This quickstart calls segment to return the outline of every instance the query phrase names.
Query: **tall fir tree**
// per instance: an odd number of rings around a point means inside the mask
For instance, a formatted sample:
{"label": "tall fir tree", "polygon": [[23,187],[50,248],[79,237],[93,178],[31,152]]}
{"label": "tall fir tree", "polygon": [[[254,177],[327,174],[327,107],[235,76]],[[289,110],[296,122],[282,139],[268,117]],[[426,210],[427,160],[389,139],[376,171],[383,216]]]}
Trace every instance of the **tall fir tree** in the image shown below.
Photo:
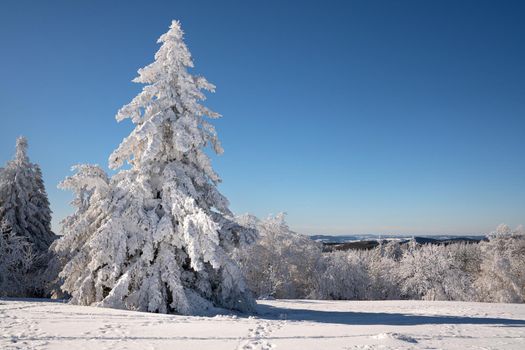
{"label": "tall fir tree", "polygon": [[[76,174],[66,179],[61,186],[75,191],[77,211],[63,221],[64,236],[55,244],[55,249],[67,262],[61,274],[64,279],[63,290],[71,294],[73,303],[166,313],[198,314],[217,307],[247,311],[252,309],[254,304],[251,294],[247,289],[241,272],[233,257],[238,246],[251,237],[245,237],[245,230],[234,222],[227,199],[216,189],[220,179],[213,169],[205,150],[209,146],[218,154],[223,153],[214,128],[204,117],[219,118],[218,114],[199,103],[206,98],[202,90],[213,91],[215,87],[204,78],[190,74],[188,69],[193,67],[192,58],[185,44],[179,22],[173,21],[169,30],[157,40],[162,44],[153,63],[139,70],[134,82],[146,84],[141,93],[119,111],[116,118],[119,122],[129,117],[136,127],[111,155],[109,161],[111,168],[121,170],[110,179],[99,166],[81,165],[76,167]],[[130,169],[122,169],[124,162],[129,162]]]}
{"label": "tall fir tree", "polygon": [[6,167],[0,171],[0,273],[0,294],[15,296],[39,296],[45,294],[44,282],[41,276],[50,257],[48,249],[56,237],[51,228],[51,212],[40,168],[37,164],[31,163],[27,155],[27,141],[23,136],[17,139],[15,159],[7,163]]}

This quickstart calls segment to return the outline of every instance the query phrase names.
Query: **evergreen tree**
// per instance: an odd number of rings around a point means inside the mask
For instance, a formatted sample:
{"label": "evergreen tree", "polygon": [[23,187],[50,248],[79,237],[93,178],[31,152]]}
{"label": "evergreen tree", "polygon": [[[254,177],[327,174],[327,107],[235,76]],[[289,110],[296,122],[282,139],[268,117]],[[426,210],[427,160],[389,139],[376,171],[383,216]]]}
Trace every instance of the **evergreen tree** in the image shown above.
{"label": "evergreen tree", "polygon": [[6,167],[0,171],[0,273],[0,293],[4,295],[21,296],[38,296],[44,293],[44,284],[41,274],[51,256],[47,250],[56,237],[51,230],[51,212],[40,169],[38,165],[30,162],[27,153],[27,140],[21,136],[17,141],[15,159],[7,163]]}
{"label": "evergreen tree", "polygon": [[[203,313],[213,307],[243,310],[252,310],[253,302],[239,268],[233,259],[234,251],[244,239],[244,229],[235,223],[228,208],[228,201],[219,192],[216,187],[220,179],[213,169],[204,149],[209,146],[219,154],[222,150],[214,128],[204,117],[216,118],[220,116],[199,103],[206,98],[201,90],[214,91],[214,86],[201,77],[191,75],[187,69],[193,67],[191,56],[184,42],[179,22],[173,21],[169,31],[160,37],[158,42],[162,43],[153,63],[139,70],[135,82],[146,84],[141,93],[119,111],[116,117],[118,122],[129,117],[136,126],[131,133],[110,156],[110,168],[121,170],[110,178],[98,166],[78,165],[76,174],[64,181],[62,187],[72,189],[76,195],[74,203],[78,210],[63,221],[64,237],[53,247],[67,262],[61,274],[64,281],[63,290],[71,294],[73,303],[166,313],[171,312],[187,314]],[[120,169],[127,160],[131,169]]]}

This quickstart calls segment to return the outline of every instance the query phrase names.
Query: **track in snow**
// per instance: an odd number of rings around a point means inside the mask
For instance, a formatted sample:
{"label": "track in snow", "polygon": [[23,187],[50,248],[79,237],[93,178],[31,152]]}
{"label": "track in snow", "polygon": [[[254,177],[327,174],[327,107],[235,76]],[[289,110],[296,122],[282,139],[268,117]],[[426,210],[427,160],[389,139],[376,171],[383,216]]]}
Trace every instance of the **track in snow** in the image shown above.
{"label": "track in snow", "polygon": [[42,300],[10,300],[0,299],[0,349],[141,349],[190,349],[267,350],[284,349],[288,350],[327,349],[417,349],[421,348],[472,349],[522,349],[525,342],[525,304],[494,304],[450,302],[402,301],[328,301],[294,300],[260,301],[258,305],[258,315],[250,317],[239,315],[218,315],[214,317],[196,317],[156,314],[70,305]]}

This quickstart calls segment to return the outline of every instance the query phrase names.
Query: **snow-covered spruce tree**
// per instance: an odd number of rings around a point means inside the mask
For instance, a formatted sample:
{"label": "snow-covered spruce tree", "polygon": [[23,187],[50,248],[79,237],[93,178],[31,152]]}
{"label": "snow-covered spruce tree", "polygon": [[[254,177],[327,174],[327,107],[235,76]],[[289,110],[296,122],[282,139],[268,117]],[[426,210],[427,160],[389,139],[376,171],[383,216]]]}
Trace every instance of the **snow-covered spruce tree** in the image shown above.
{"label": "snow-covered spruce tree", "polygon": [[41,278],[50,256],[48,248],[56,237],[51,230],[51,212],[40,169],[38,165],[30,162],[27,153],[27,141],[23,136],[17,139],[15,159],[7,163],[6,167],[0,171],[0,295],[19,296],[41,296],[45,294],[45,281]]}
{"label": "snow-covered spruce tree", "polygon": [[[241,271],[232,258],[235,249],[244,239],[244,229],[233,221],[226,198],[219,193],[216,186],[221,180],[213,169],[204,148],[211,146],[218,155],[222,150],[214,128],[204,117],[216,118],[220,116],[199,103],[206,98],[202,90],[214,91],[214,86],[204,78],[191,75],[187,70],[193,67],[191,56],[184,42],[179,22],[173,21],[169,31],[161,36],[158,42],[162,44],[153,63],[139,70],[135,82],[146,84],[141,93],[119,111],[116,118],[119,122],[129,117],[136,127],[110,156],[110,168],[121,170],[110,178],[97,166],[78,166],[76,174],[64,181],[61,185],[76,192],[75,205],[78,211],[63,221],[64,237],[58,241],[54,248],[67,262],[61,274],[64,281],[63,290],[71,294],[73,303],[165,313],[199,314],[216,307],[248,311],[253,308],[254,301],[245,284]],[[120,169],[126,160],[131,165],[129,170]]]}

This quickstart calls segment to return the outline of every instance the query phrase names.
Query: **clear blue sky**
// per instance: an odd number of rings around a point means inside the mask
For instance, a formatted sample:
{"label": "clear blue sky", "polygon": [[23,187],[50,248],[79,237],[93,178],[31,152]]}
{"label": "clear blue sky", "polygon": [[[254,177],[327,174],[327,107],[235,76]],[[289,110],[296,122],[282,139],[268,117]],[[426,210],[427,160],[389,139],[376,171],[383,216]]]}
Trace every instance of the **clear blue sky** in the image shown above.
{"label": "clear blue sky", "polygon": [[222,179],[221,190],[228,198],[235,213],[251,212],[259,216],[286,210],[292,228],[303,233],[485,233],[504,221],[512,226],[525,222],[525,1],[160,1],[44,1],[2,0],[0,7],[0,163],[12,158],[16,136],[25,134],[29,138],[31,159],[42,167],[54,215],[54,225],[72,210],[68,204],[72,195],[55,187],[75,163],[97,163],[106,167],[108,155],[132,129],[131,122],[116,123],[114,113],[140,91],[141,85],[130,82],[139,68],[151,62],[158,47],[155,40],[168,29],[171,19],[180,19],[198,72],[217,85],[217,93],[209,96],[208,105],[225,116],[215,123],[226,152],[213,162]]}

